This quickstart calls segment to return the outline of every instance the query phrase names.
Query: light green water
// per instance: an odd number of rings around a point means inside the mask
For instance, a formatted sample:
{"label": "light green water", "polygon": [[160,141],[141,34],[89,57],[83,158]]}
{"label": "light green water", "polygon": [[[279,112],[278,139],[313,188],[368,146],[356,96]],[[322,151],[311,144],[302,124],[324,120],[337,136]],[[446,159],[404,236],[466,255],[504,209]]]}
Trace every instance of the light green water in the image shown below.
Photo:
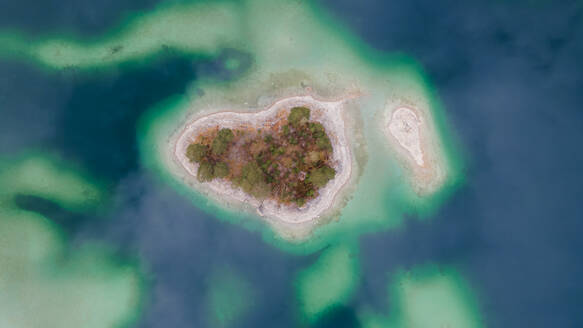
{"label": "light green water", "polygon": [[32,195],[50,200],[62,207],[78,213],[95,207],[103,198],[102,193],[95,184],[57,160],[40,154],[28,154],[16,159],[6,160],[0,159],[0,264],[0,326],[16,328],[33,327],[82,327],[99,328],[118,327],[135,322],[139,313],[143,288],[142,280],[135,266],[116,259],[110,250],[94,244],[85,244],[80,248],[68,249],[67,239],[55,224],[42,215],[20,209],[13,203],[15,195]]}
{"label": "light green water", "polygon": [[368,328],[416,327],[421,328],[445,327],[452,328],[476,328],[484,326],[471,292],[463,278],[453,269],[428,265],[415,268],[411,271],[398,273],[389,286],[388,291],[393,308],[389,309],[389,316],[377,314],[369,310],[362,311],[361,316],[363,327]]}
{"label": "light green water", "polygon": [[208,307],[208,320],[211,327],[237,327],[242,317],[256,306],[258,296],[251,284],[235,271],[229,268],[223,267],[215,269],[207,283],[209,287],[206,294],[206,303]]}
{"label": "light green water", "polygon": [[321,314],[335,306],[344,305],[349,299],[358,284],[359,270],[358,256],[356,248],[346,245],[342,245],[327,249],[323,252],[315,263],[311,266],[298,274],[296,285],[298,297],[298,307],[302,318],[307,318],[309,322],[315,319]]}

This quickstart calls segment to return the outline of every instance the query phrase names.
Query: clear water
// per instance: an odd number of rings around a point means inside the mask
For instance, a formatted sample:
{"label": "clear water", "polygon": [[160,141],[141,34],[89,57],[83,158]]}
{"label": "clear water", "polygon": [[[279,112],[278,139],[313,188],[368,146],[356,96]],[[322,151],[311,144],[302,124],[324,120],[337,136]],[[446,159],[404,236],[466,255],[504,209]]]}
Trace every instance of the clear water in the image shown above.
{"label": "clear water", "polygon": [[[579,198],[583,187],[581,142],[583,121],[580,60],[583,56],[581,6],[578,2],[454,3],[445,1],[385,2],[323,1],[322,8],[373,47],[385,52],[405,52],[420,63],[441,103],[464,162],[465,183],[421,221],[407,214],[399,227],[360,235],[350,249],[357,261],[331,261],[330,268],[357,267],[347,281],[357,281],[341,304],[316,321],[306,323],[298,303],[298,277],[317,272],[319,252],[306,255],[292,254],[266,241],[262,233],[220,220],[193,205],[190,199],[165,182],[140,158],[140,121],[154,104],[188,92],[191,81],[215,77],[229,82],[241,72],[221,69],[220,62],[238,55],[245,64],[249,54],[232,50],[197,56],[171,49],[151,59],[87,70],[77,68],[49,69],[26,56],[0,57],[0,153],[4,173],[12,169],[11,163],[28,154],[50,156],[84,176],[104,193],[97,208],[78,204],[65,190],[76,190],[76,175],[61,185],[41,190],[42,175],[26,190],[2,180],[2,194],[17,195],[11,206],[50,217],[70,254],[92,241],[107,249],[90,252],[100,258],[103,251],[118,264],[139,267],[143,281],[139,310],[131,324],[138,327],[204,327],[218,325],[241,327],[295,327],[308,324],[325,327],[356,327],[368,325],[363,310],[391,319],[402,305],[389,291],[389,281],[400,281],[402,272],[429,265],[454,268],[465,298],[487,327],[577,327],[583,324],[579,311],[583,290],[579,283],[583,269],[578,251],[583,246],[578,235],[583,215]],[[90,41],[123,23],[127,15],[145,13],[156,7],[153,1],[139,2],[45,1],[0,1],[0,29],[36,37],[70,35]],[[217,286],[228,285],[236,297],[228,298]],[[380,325],[405,325],[401,318]],[[336,254],[333,248],[322,251]]]}

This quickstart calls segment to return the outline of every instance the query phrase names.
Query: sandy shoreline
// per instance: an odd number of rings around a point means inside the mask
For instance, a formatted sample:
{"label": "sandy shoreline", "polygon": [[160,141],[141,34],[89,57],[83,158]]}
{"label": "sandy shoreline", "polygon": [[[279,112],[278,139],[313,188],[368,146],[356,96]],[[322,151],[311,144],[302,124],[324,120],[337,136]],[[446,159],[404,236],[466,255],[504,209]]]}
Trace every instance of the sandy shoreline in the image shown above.
{"label": "sandy shoreline", "polygon": [[[347,135],[346,125],[342,115],[343,103],[352,97],[330,101],[319,100],[311,96],[296,96],[278,100],[270,106],[260,112],[242,112],[226,111],[218,112],[199,117],[185,125],[177,139],[174,148],[174,158],[189,175],[189,182],[202,192],[210,196],[217,202],[238,207],[251,205],[259,215],[275,223],[281,223],[293,226],[311,224],[330,213],[340,202],[339,195],[351,178],[354,163]],[[272,123],[280,119],[278,115],[283,109],[287,113],[294,106],[305,106],[311,108],[311,119],[320,123],[324,126],[329,136],[333,150],[332,166],[336,171],[336,176],[324,187],[319,190],[319,196],[311,200],[299,209],[293,205],[279,205],[276,201],[271,199],[260,201],[249,195],[225,179],[216,179],[210,182],[200,183],[196,178],[198,164],[190,162],[186,157],[186,149],[199,133],[209,128],[217,126],[229,128],[269,128]]]}

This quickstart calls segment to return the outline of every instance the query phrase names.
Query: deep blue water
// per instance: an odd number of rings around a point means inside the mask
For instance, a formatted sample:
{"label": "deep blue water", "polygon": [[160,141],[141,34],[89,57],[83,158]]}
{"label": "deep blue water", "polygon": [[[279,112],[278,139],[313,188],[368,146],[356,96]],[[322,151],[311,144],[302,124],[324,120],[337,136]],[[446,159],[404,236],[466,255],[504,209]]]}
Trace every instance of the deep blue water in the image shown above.
{"label": "deep blue water", "polygon": [[[407,220],[401,229],[362,237],[363,283],[350,305],[337,311],[320,326],[357,327],[351,308],[364,303],[384,310],[387,272],[429,261],[458,266],[472,285],[488,327],[582,327],[583,263],[581,258],[583,223],[583,146],[583,3],[572,1],[477,2],[431,1],[325,0],[324,5],[371,45],[381,50],[407,52],[421,62],[435,86],[467,156],[467,183],[429,221]],[[295,327],[292,282],[295,273],[316,258],[292,256],[265,244],[257,234],[206,216],[166,187],[161,187],[139,161],[136,140],[136,121],[150,105],[182,91],[188,82],[202,75],[216,73],[223,79],[234,78],[216,70],[215,58],[191,58],[170,51],[150,63],[89,73],[72,70],[49,73],[25,62],[0,60],[0,156],[32,148],[43,149],[86,167],[91,174],[105,183],[112,196],[112,209],[107,213],[71,218],[71,214],[40,200],[20,198],[21,205],[52,213],[52,217],[65,228],[75,243],[95,238],[117,244],[121,254],[141,256],[148,264],[151,296],[139,327],[205,327],[203,299],[210,267],[225,265],[242,273],[259,291],[257,308],[238,327]],[[0,0],[0,28],[16,28],[39,34],[50,32],[97,35],[120,22],[129,12],[151,9],[156,1],[26,1]]]}

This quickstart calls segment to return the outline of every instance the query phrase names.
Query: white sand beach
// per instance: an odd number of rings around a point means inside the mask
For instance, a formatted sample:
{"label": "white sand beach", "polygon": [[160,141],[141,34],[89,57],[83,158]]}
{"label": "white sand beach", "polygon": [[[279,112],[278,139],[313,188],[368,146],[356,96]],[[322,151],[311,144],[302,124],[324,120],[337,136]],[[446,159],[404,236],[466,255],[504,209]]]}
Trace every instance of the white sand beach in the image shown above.
{"label": "white sand beach", "polygon": [[391,103],[386,106],[383,129],[391,148],[410,175],[411,184],[416,193],[421,196],[430,194],[438,190],[445,181],[446,173],[442,151],[429,111],[423,109],[423,105],[416,106]]}

